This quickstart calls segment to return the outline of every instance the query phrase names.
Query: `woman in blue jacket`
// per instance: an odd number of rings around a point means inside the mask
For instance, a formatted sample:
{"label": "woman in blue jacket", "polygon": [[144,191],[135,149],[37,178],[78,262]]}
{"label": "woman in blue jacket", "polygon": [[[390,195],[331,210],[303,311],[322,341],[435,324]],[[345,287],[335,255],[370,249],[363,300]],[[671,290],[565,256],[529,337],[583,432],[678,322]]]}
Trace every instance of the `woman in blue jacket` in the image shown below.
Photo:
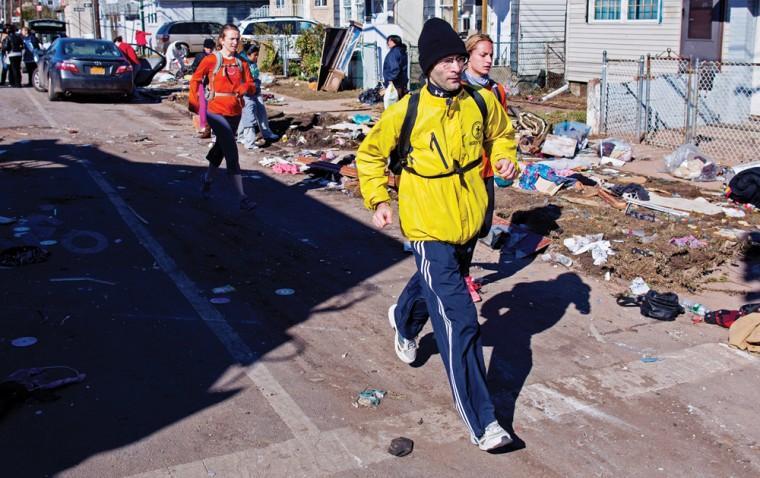
{"label": "woman in blue jacket", "polygon": [[387,40],[387,45],[390,49],[384,60],[383,69],[383,86],[387,89],[391,82],[398,92],[399,100],[408,92],[408,60],[407,49],[398,35],[390,35]]}

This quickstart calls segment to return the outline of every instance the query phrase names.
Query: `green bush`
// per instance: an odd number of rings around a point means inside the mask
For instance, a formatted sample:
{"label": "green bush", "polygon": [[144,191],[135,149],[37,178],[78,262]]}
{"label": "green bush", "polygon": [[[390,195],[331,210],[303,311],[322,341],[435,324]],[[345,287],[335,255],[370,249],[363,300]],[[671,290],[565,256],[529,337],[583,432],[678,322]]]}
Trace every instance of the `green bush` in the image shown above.
{"label": "green bush", "polygon": [[300,73],[300,76],[306,79],[318,76],[321,63],[321,58],[325,34],[325,27],[320,24],[303,32],[296,40],[295,47],[301,60],[300,65],[296,68],[292,68],[292,73]]}

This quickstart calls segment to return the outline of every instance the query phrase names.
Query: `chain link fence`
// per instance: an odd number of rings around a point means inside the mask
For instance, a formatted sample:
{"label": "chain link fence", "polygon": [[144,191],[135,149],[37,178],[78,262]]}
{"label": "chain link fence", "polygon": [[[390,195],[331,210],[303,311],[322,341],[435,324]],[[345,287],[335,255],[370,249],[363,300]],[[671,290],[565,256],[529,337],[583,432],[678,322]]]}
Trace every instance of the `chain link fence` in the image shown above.
{"label": "chain link fence", "polygon": [[657,57],[649,55],[638,60],[614,60],[603,57],[601,93],[601,128],[604,133],[634,142],[640,142],[674,149],[684,143],[695,144],[706,154],[718,159],[739,161],[755,157],[760,146],[760,64],[695,60],[671,56]]}
{"label": "chain link fence", "polygon": [[[509,86],[513,94],[526,93],[535,90],[552,90],[560,87],[565,84],[565,41],[549,41],[547,42],[524,42],[494,43],[494,61],[490,74],[491,78],[498,82]],[[412,90],[419,88],[424,82],[424,76],[419,64],[419,55],[417,46],[409,46],[408,51],[410,65],[409,72],[410,81]]]}

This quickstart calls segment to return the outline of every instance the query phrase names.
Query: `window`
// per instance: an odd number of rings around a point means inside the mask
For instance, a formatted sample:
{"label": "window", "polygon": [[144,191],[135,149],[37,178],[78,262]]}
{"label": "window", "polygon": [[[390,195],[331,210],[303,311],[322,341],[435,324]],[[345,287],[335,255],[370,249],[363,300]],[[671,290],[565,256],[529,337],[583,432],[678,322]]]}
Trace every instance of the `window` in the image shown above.
{"label": "window", "polygon": [[327,5],[327,0],[314,0],[314,6],[317,7],[326,7]]}
{"label": "window", "polygon": [[628,20],[657,20],[659,17],[659,0],[628,0]]}
{"label": "window", "polygon": [[590,20],[596,22],[614,21],[619,22],[654,21],[659,21],[660,18],[661,0],[587,0],[593,4],[593,13]]}
{"label": "window", "polygon": [[285,7],[285,0],[275,0],[275,8],[281,9]]}
{"label": "window", "polygon": [[619,20],[620,18],[622,0],[595,0],[594,17],[595,20]]}

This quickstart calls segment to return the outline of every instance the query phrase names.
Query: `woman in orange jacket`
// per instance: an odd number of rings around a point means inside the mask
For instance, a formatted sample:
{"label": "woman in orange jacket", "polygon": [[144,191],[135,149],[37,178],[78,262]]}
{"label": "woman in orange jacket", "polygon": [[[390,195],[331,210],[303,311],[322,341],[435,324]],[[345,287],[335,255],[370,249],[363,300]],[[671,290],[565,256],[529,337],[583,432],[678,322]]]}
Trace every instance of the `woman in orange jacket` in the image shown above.
{"label": "woman in orange jacket", "polygon": [[189,106],[191,111],[198,112],[199,106],[199,93],[201,82],[206,84],[208,104],[207,109],[207,120],[216,137],[216,141],[205,158],[209,161],[209,168],[203,177],[201,190],[204,195],[208,195],[215,173],[224,158],[226,162],[227,170],[240,197],[240,209],[245,210],[252,210],[256,205],[244,192],[236,140],[236,134],[242,111],[243,96],[255,93],[255,87],[249,71],[236,56],[240,38],[239,28],[228,23],[222,29],[217,41],[217,51],[204,58],[193,75],[190,83]]}

